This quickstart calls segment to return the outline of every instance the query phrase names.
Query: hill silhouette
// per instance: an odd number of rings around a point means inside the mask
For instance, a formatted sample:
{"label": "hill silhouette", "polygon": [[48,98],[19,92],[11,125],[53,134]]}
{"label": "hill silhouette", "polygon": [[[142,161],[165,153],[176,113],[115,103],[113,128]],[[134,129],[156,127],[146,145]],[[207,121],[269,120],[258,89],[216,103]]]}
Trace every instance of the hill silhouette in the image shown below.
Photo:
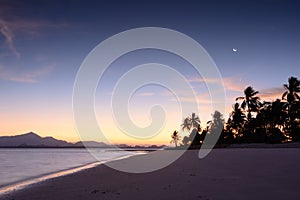
{"label": "hill silhouette", "polygon": [[87,146],[92,147],[108,147],[110,146],[102,142],[98,142],[92,141],[84,142],[71,143],[63,140],[59,140],[52,137],[42,137],[37,134],[33,132],[12,136],[1,136],[0,139],[0,147],[24,147],[22,148],[29,147],[67,147],[76,148],[85,147],[84,144]]}
{"label": "hill silhouette", "polygon": [[97,148],[113,148],[118,147],[124,149],[143,149],[147,148],[154,149],[159,149],[164,147],[164,145],[162,146],[151,145],[147,146],[140,146],[138,145],[132,146],[124,144],[114,145],[107,144],[103,142],[89,141],[81,141],[73,143],[68,142],[63,140],[59,140],[55,138],[51,137],[42,137],[37,134],[33,132],[12,136],[0,136],[0,148],[84,148],[88,147]]}

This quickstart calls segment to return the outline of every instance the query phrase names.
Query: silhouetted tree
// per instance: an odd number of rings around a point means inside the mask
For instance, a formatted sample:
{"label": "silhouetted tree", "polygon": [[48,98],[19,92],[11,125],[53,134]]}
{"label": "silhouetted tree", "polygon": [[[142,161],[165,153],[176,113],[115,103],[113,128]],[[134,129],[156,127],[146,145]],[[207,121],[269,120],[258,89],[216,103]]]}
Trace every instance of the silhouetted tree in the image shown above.
{"label": "silhouetted tree", "polygon": [[188,143],[186,140],[187,140],[185,137],[185,141],[182,141],[183,144],[188,144],[195,145],[200,144],[200,140],[199,131],[201,131],[200,120],[199,116],[194,113],[192,113],[192,115],[187,117],[184,119],[182,124],[181,125],[182,130],[188,130],[189,132],[190,133],[188,139],[189,139]]}
{"label": "silhouetted tree", "polygon": [[287,105],[285,102],[281,102],[280,99],[275,100],[277,101],[271,102],[264,102],[256,118],[257,118],[261,125],[262,126],[266,129],[271,128],[278,128],[282,129],[284,125],[285,121],[287,117],[287,113],[286,111]]}
{"label": "silhouetted tree", "polygon": [[180,140],[180,134],[179,136],[178,131],[175,130],[172,134],[171,136],[172,140],[171,139],[170,143],[174,143],[177,148],[177,145]]}
{"label": "silhouetted tree", "polygon": [[[224,127],[224,120],[223,116],[219,111],[215,111],[212,115],[212,120],[208,121],[205,128],[202,131],[200,124],[200,118],[194,113],[184,119],[181,125],[182,131],[186,130],[190,133],[189,136],[185,136],[182,141],[182,145],[191,145],[192,148],[199,147],[203,142],[207,134],[210,137],[217,137],[219,132],[221,134],[219,138],[215,138],[219,144],[224,144],[245,142],[248,143],[255,142],[278,143],[290,141],[296,141],[300,140],[300,98],[298,93],[300,92],[300,81],[295,77],[290,77],[288,80],[288,84],[283,85],[286,90],[282,96],[282,100],[278,99],[274,101],[261,103],[260,98],[256,95],[260,93],[249,86],[244,91],[244,97],[237,97],[235,101],[242,100],[240,105],[237,101],[233,106],[233,110],[229,115],[225,128]],[[172,139],[176,146],[179,139],[178,132],[174,131]]]}
{"label": "silhouetted tree", "polygon": [[287,116],[286,107],[286,103],[282,102],[278,99],[276,101],[272,102],[264,102],[263,105],[260,110],[256,117],[256,131],[255,129],[256,134],[261,136],[261,142],[265,142],[278,143],[282,142],[285,138],[284,135],[281,130],[283,129]]}
{"label": "silhouetted tree", "polygon": [[190,140],[188,136],[184,136],[184,138],[182,140],[182,145],[185,146],[189,145]]}
{"label": "silhouetted tree", "polygon": [[[223,116],[219,111],[215,111],[212,115],[212,121],[207,123],[210,124],[210,125],[208,129],[208,134],[210,134],[210,137],[219,137],[217,136],[219,133],[221,137],[224,127],[224,120]],[[222,137],[218,138],[214,138],[218,140],[219,138],[219,141],[222,140]]]}
{"label": "silhouetted tree", "polygon": [[295,77],[290,77],[288,80],[288,84],[284,84],[283,86],[287,91],[282,95],[282,99],[284,100],[288,100],[286,101],[291,104],[297,100],[300,100],[300,98],[298,94],[296,93],[300,92],[300,84],[299,80]]}
{"label": "silhouetted tree", "polygon": [[299,119],[300,121],[299,114],[299,104],[300,98],[298,94],[296,93],[300,92],[300,82],[297,78],[292,76],[288,80],[288,84],[284,84],[283,86],[287,91],[282,95],[282,99],[287,101],[288,105],[288,118],[285,129],[286,132],[289,136],[294,141],[299,139],[299,133],[296,132],[299,131]]}
{"label": "silhouetted tree", "polygon": [[188,117],[184,119],[182,125],[181,123],[181,127],[183,131],[186,130],[190,131],[190,130],[192,126],[191,121],[189,117]]}
{"label": "silhouetted tree", "polygon": [[195,128],[191,131],[189,139],[191,140],[191,146],[193,146],[193,148],[197,148],[200,147],[200,142],[202,138],[200,134],[201,130],[201,126],[199,124],[197,129]]}
{"label": "silhouetted tree", "polygon": [[244,97],[237,97],[236,100],[243,100],[241,106],[245,111],[247,107],[247,111],[248,113],[247,116],[249,122],[251,118],[251,112],[257,112],[259,107],[260,107],[260,101],[259,103],[260,98],[256,96],[259,92],[254,90],[251,86],[248,86],[244,91]]}
{"label": "silhouetted tree", "polygon": [[230,113],[229,118],[227,123],[228,127],[227,126],[227,131],[229,131],[233,134],[233,138],[234,138],[238,141],[240,141],[240,139],[243,135],[243,128],[246,121],[246,117],[244,113],[242,111],[239,105],[239,103],[235,103],[233,106],[233,111]]}
{"label": "silhouetted tree", "polygon": [[215,111],[213,115],[212,113],[212,122],[210,126],[209,131],[210,132],[215,129],[216,130],[218,130],[223,129],[224,123],[224,119],[222,113],[218,112],[220,111]]}
{"label": "silhouetted tree", "polygon": [[247,112],[247,121],[244,126],[243,131],[243,138],[244,142],[252,142],[252,138],[253,139],[256,125],[256,121],[255,118],[252,118],[252,113],[254,112],[258,113],[257,112],[259,109],[261,104],[259,100],[260,100],[260,98],[256,96],[259,92],[254,90],[253,88],[249,86],[244,91],[244,97],[237,97],[236,100],[243,100],[241,104],[241,108],[246,112]]}
{"label": "silhouetted tree", "polygon": [[199,115],[198,117],[195,113],[192,113],[192,115],[190,119],[192,126],[192,127],[197,128],[199,128],[201,122],[200,121]]}
{"label": "silhouetted tree", "polygon": [[187,117],[183,120],[183,124],[181,124],[182,130],[184,131],[185,129],[189,131],[192,129],[197,128],[198,128],[198,127],[200,124],[201,123],[200,120],[199,116],[198,116],[194,113],[192,113],[192,115]]}

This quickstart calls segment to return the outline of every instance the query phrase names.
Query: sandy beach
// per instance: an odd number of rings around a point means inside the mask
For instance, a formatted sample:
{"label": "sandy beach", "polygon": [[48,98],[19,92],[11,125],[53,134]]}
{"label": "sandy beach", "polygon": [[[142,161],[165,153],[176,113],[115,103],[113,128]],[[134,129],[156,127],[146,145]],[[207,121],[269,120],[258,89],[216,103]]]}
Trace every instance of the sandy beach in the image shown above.
{"label": "sandy beach", "polygon": [[[175,162],[165,168],[154,172],[138,174],[121,172],[110,168],[105,165],[101,165],[93,168],[65,176],[48,180],[3,196],[0,199],[13,200],[30,200],[41,199],[66,200],[70,199],[74,200],[85,199],[144,199],[203,199],[207,200],[220,199],[299,199],[299,195],[298,188],[300,184],[299,174],[300,160],[300,149],[291,148],[289,149],[215,149],[205,158],[201,160],[198,157],[198,151],[192,150],[188,151]],[[138,155],[147,158],[150,156],[158,156],[162,159],[169,157],[173,151],[159,151],[146,155]],[[123,160],[114,161],[125,165],[133,161],[138,157],[131,157]]]}

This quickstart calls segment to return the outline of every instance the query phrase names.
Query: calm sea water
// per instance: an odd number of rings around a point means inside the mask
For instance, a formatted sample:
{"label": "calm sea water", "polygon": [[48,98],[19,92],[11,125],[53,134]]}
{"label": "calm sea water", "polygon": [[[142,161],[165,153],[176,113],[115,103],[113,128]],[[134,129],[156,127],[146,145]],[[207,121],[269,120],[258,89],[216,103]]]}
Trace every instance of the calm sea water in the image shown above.
{"label": "calm sea water", "polygon": [[[1,187],[15,183],[25,180],[60,171],[65,170],[72,168],[81,166],[98,161],[85,149],[0,149],[0,187]],[[111,150],[107,149],[93,149],[94,153],[98,154],[101,159],[100,161],[105,161],[129,155],[135,154],[134,152],[118,151]]]}

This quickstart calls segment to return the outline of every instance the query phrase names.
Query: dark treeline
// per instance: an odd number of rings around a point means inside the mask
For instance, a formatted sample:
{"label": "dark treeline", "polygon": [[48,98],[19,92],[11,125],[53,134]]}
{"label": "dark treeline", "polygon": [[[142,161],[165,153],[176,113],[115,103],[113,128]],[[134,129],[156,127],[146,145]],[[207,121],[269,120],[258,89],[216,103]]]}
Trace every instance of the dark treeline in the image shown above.
{"label": "dark treeline", "polygon": [[300,91],[300,81],[295,77],[290,77],[287,84],[282,85],[287,90],[283,93],[281,98],[271,102],[264,101],[259,98],[259,91],[256,91],[250,86],[245,89],[243,97],[237,97],[232,111],[229,115],[229,118],[225,121],[223,114],[216,110],[212,115],[212,120],[207,122],[205,127],[201,127],[200,122],[200,118],[194,113],[184,119],[181,125],[182,131],[186,130],[191,134],[182,138],[176,130],[171,136],[172,142],[176,145],[185,146],[189,146],[192,148],[199,148],[202,144],[206,135],[211,134],[221,133],[217,143],[220,145],[224,144],[243,143],[276,143],[295,142],[300,141],[300,98],[298,94]]}

